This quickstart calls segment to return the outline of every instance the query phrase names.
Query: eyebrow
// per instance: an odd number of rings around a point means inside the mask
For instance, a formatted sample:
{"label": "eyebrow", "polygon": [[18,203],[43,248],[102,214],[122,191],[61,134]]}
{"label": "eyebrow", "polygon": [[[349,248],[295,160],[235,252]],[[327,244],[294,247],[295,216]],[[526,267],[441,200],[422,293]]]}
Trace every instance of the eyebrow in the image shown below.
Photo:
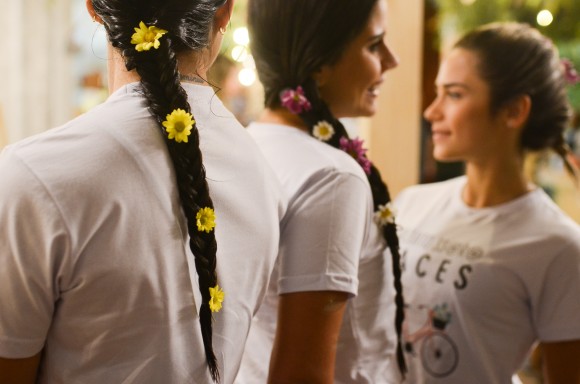
{"label": "eyebrow", "polygon": [[459,87],[467,90],[470,88],[465,84],[463,83],[453,82],[452,83],[448,83],[440,85],[435,84],[436,87],[441,87],[445,89],[446,89],[454,87]]}

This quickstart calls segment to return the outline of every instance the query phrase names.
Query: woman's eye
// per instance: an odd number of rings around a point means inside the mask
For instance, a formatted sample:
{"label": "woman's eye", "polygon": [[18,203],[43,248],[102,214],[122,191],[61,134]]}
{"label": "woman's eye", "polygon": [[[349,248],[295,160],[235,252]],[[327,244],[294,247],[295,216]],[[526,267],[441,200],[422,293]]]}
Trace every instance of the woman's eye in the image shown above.
{"label": "woman's eye", "polygon": [[380,48],[381,43],[380,41],[375,43],[374,42],[371,46],[370,44],[369,50],[372,52],[375,52],[379,50]]}

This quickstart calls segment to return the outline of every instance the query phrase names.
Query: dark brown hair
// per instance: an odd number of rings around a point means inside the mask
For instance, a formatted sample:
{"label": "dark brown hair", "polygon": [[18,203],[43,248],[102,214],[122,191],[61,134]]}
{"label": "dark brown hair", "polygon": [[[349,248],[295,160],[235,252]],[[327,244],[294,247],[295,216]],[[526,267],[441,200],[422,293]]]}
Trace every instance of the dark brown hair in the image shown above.
{"label": "dark brown hair", "polygon": [[566,83],[559,55],[553,43],[536,29],[526,24],[512,22],[488,24],[472,30],[462,37],[454,46],[474,52],[478,57],[478,70],[481,77],[490,87],[491,112],[494,113],[521,95],[528,95],[531,99],[531,112],[521,135],[521,148],[528,150],[553,149],[563,160],[569,172],[574,175],[574,168],[567,159],[568,150],[563,134],[570,121],[572,113],[566,93]]}

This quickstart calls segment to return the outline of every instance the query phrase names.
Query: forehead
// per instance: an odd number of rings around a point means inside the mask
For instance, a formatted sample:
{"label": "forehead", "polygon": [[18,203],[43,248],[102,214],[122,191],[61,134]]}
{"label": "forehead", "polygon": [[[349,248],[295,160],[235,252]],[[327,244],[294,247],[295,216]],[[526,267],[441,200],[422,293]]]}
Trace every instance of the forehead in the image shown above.
{"label": "forehead", "polygon": [[436,81],[437,85],[443,85],[451,83],[463,83],[476,85],[485,85],[485,83],[479,74],[479,59],[476,53],[460,48],[453,48],[441,64]]}
{"label": "forehead", "polygon": [[387,21],[387,4],[386,0],[378,0],[373,7],[366,26],[365,31],[368,34],[372,35],[382,33],[386,29]]}

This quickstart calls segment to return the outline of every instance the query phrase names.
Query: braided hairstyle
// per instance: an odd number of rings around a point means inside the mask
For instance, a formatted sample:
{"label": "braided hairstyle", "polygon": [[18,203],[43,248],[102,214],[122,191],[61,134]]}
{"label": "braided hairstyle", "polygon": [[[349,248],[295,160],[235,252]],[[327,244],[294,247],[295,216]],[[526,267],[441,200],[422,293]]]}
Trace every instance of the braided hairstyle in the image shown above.
{"label": "braided hairstyle", "polygon": [[[178,108],[191,114],[186,92],[181,85],[178,67],[177,53],[187,50],[199,51],[210,46],[210,38],[215,12],[228,0],[91,0],[96,13],[102,20],[110,42],[122,55],[127,71],[136,70],[140,77],[141,89],[150,112],[158,124],[160,132],[164,138],[174,167],[181,205],[187,221],[187,226],[190,239],[189,245],[194,256],[202,298],[200,313],[200,323],[206,358],[212,378],[215,382],[219,382],[219,373],[212,345],[212,316],[209,304],[211,298],[209,288],[217,285],[216,262],[217,245],[214,231],[204,232],[197,229],[196,216],[199,210],[206,207],[213,209],[200,149],[199,132],[194,124],[187,142],[179,142],[170,139],[162,125],[167,115]],[[131,42],[134,30],[141,22],[167,30],[166,34],[159,39],[159,48],[138,52]]]}
{"label": "braided hairstyle", "polygon": [[[280,95],[285,89],[302,87],[305,96],[311,104],[311,109],[302,111],[299,115],[304,123],[308,126],[311,136],[317,123],[324,121],[332,125],[335,133],[326,143],[336,148],[341,148],[341,138],[348,139],[348,134],[344,126],[332,113],[329,107],[321,97],[313,75],[324,66],[335,64],[340,60],[342,53],[353,40],[364,30],[374,8],[380,0],[250,0],[248,6],[248,26],[252,36],[251,48],[260,80],[264,87],[265,97],[265,106],[270,109],[276,109],[281,107]],[[396,310],[395,325],[397,336],[397,359],[401,374],[407,373],[401,342],[402,326],[404,319],[404,303],[401,280],[401,268],[399,246],[395,222],[381,226],[382,233],[391,252],[394,278]],[[370,163],[370,170],[367,174],[372,192],[375,210],[391,201],[388,189],[376,167]]]}
{"label": "braided hairstyle", "polygon": [[461,48],[475,53],[478,58],[478,72],[482,79],[486,81],[490,89],[491,112],[495,113],[510,102],[523,95],[528,95],[531,100],[530,114],[522,132],[520,145],[523,149],[535,151],[546,149],[552,149],[561,157],[569,173],[576,178],[576,170],[567,158],[569,151],[563,134],[573,114],[567,97],[565,73],[557,51],[553,43],[536,29],[524,23],[506,22],[488,24],[470,31],[454,44],[454,48]]}

